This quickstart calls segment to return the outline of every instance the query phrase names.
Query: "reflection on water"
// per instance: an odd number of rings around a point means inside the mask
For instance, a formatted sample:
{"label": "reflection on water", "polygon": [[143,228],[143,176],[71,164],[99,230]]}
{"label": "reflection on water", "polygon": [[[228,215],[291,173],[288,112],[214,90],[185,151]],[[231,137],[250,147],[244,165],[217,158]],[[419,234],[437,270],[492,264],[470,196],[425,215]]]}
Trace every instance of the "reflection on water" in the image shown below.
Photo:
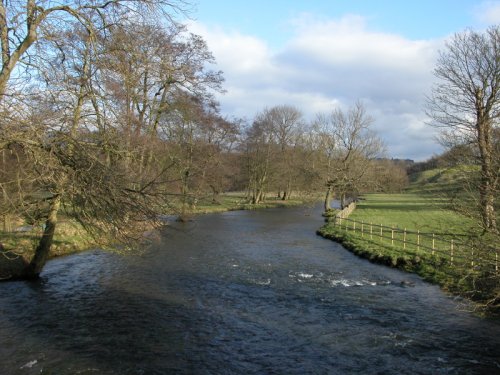
{"label": "reflection on water", "polygon": [[498,323],[480,319],[456,308],[458,301],[443,295],[436,287],[423,282],[417,277],[358,259],[334,243],[315,236],[314,230],[321,225],[320,211],[307,208],[237,212],[205,216],[186,224],[176,223],[163,231],[161,242],[140,256],[123,257],[98,251],[87,252],[50,262],[41,280],[35,283],[16,282],[0,284],[0,374],[331,374],[354,373],[406,374],[500,374],[500,327]]}

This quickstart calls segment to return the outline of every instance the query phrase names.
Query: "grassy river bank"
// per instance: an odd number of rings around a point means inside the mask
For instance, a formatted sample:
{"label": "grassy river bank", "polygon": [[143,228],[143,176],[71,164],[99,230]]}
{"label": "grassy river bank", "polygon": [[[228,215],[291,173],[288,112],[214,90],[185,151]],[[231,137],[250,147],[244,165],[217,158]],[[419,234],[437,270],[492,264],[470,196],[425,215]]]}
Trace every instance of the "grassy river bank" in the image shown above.
{"label": "grassy river bank", "polygon": [[[334,218],[335,212],[330,213],[327,223],[317,231],[322,236],[336,241],[357,255],[375,262],[418,274],[428,281],[440,285],[445,291],[465,297],[477,303],[478,309],[499,313],[500,282],[499,265],[500,250],[496,241],[481,234],[480,227],[471,219],[455,212],[437,184],[421,184],[421,179],[417,179],[404,194],[366,194],[358,202],[356,208],[348,218],[340,220]],[[439,183],[439,178],[433,178]]]}
{"label": "grassy river bank", "polygon": [[[201,199],[195,208],[189,209],[185,216],[189,218],[198,215],[219,212],[238,210],[247,210],[282,207],[290,207],[300,205],[310,201],[315,198],[301,196],[293,197],[288,200],[284,201],[275,197],[270,197],[260,204],[248,204],[243,193],[234,192],[221,195],[216,203],[211,199]],[[20,218],[10,218],[9,231],[4,227],[0,232],[0,242],[3,247],[2,253],[9,258],[20,256],[26,260],[31,259],[42,233],[42,227],[30,225]],[[69,255],[100,246],[79,223],[64,216],[60,215],[49,257],[52,258]],[[167,215],[178,216],[180,210],[174,210]]]}

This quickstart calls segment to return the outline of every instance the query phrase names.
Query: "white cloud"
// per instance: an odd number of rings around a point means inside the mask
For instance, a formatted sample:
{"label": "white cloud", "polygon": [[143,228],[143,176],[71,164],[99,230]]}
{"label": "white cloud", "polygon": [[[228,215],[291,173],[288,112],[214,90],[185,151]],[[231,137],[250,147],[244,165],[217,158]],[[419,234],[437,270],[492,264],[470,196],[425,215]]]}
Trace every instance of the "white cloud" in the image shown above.
{"label": "white cloud", "polygon": [[291,50],[299,50],[324,63],[344,65],[348,64],[356,66],[365,65],[369,60],[371,67],[378,67],[398,69],[418,68],[420,66],[407,66],[410,58],[415,64],[425,62],[425,56],[421,55],[425,50],[427,43],[419,41],[409,41],[399,36],[395,35],[371,32],[366,29],[364,18],[358,16],[348,15],[339,20],[328,20],[324,21],[311,19],[307,16],[310,23],[301,22],[296,36],[287,48]]}
{"label": "white cloud", "polygon": [[207,42],[225,76],[227,93],[219,99],[226,114],[250,119],[264,108],[279,104],[291,104],[302,110],[308,119],[312,119],[318,111],[330,111],[336,106],[347,107],[359,99],[364,100],[376,121],[374,125],[388,146],[389,155],[396,157],[423,159],[440,150],[434,139],[433,130],[426,125],[423,113],[423,100],[433,81],[432,71],[435,63],[436,52],[441,45],[441,41],[409,40],[397,35],[374,32],[369,29],[364,18],[356,15],[349,15],[337,20],[322,19],[305,14],[291,21],[295,28],[295,33],[279,52],[271,50],[265,42],[254,37],[220,29],[210,29],[194,22],[189,29],[203,36]]}
{"label": "white cloud", "polygon": [[475,11],[475,15],[478,20],[482,23],[487,25],[496,24],[500,23],[500,3],[497,1],[485,1],[476,7]]}
{"label": "white cloud", "polygon": [[[208,44],[210,50],[216,58],[218,66],[224,71],[225,77],[229,82],[233,83],[241,82],[247,84],[249,79],[252,78],[257,82],[260,80],[267,80],[269,75],[273,73],[274,68],[271,63],[272,57],[272,52],[263,41],[251,36],[243,35],[237,31],[226,31],[219,28],[215,29],[209,29],[203,25],[192,21],[188,26],[189,30],[194,33],[203,36]],[[259,79],[255,80],[257,74]]]}

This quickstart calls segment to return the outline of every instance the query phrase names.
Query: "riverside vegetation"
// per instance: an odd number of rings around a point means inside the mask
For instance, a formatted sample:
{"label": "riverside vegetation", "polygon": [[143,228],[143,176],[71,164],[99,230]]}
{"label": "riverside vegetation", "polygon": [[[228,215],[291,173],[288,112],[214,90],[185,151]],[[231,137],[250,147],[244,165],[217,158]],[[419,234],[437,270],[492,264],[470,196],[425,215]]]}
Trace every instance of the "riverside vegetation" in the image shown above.
{"label": "riverside vegetation", "polygon": [[[356,254],[373,261],[419,274],[426,280],[437,284],[451,293],[466,297],[476,302],[479,309],[495,314],[499,314],[499,303],[500,281],[498,257],[499,253],[495,239],[481,232],[476,221],[457,212],[449,197],[450,191],[459,192],[463,190],[458,168],[428,170],[415,175],[411,184],[403,194],[365,194],[358,202],[356,208],[347,220],[335,220],[336,211],[331,211],[326,214],[327,222],[318,232],[322,236],[341,242],[344,246]],[[463,199],[467,199],[463,194],[457,193]]]}
{"label": "riverside vegetation", "polygon": [[[171,212],[171,216],[184,220],[189,220],[193,216],[210,213],[238,210],[251,210],[255,209],[291,207],[318,200],[318,196],[304,195],[298,195],[287,200],[283,200],[275,195],[266,198],[259,204],[253,204],[249,202],[245,194],[240,192],[232,192],[220,195],[215,203],[212,198],[200,199],[197,206],[182,216],[179,215],[182,206],[179,202],[177,209]],[[4,228],[0,232],[2,242],[4,258],[11,258],[21,257],[26,263],[33,257],[37,243],[42,231],[42,227],[31,225],[21,218],[10,218],[9,224],[4,223]],[[58,230],[54,237],[49,258],[63,256],[87,250],[93,247],[102,247],[104,243],[112,243],[112,236],[101,243],[88,232],[76,221],[64,216],[60,219]],[[0,279],[2,278],[2,270],[0,266]],[[111,250],[117,251],[116,247]]]}

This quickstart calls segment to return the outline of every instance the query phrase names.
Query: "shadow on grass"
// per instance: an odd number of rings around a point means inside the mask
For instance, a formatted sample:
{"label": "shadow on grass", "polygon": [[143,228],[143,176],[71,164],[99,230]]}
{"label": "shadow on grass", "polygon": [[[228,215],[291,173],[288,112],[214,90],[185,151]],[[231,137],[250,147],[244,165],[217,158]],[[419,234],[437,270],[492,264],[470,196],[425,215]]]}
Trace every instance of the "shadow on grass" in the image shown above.
{"label": "shadow on grass", "polygon": [[[364,203],[358,207],[361,209],[386,210],[393,210],[405,212],[410,211],[428,211],[430,206],[423,203],[407,204],[401,204],[397,202],[388,204],[370,203]],[[439,209],[441,205],[434,205],[434,204],[430,207],[434,209]],[[444,203],[442,207],[443,208],[448,207]]]}

